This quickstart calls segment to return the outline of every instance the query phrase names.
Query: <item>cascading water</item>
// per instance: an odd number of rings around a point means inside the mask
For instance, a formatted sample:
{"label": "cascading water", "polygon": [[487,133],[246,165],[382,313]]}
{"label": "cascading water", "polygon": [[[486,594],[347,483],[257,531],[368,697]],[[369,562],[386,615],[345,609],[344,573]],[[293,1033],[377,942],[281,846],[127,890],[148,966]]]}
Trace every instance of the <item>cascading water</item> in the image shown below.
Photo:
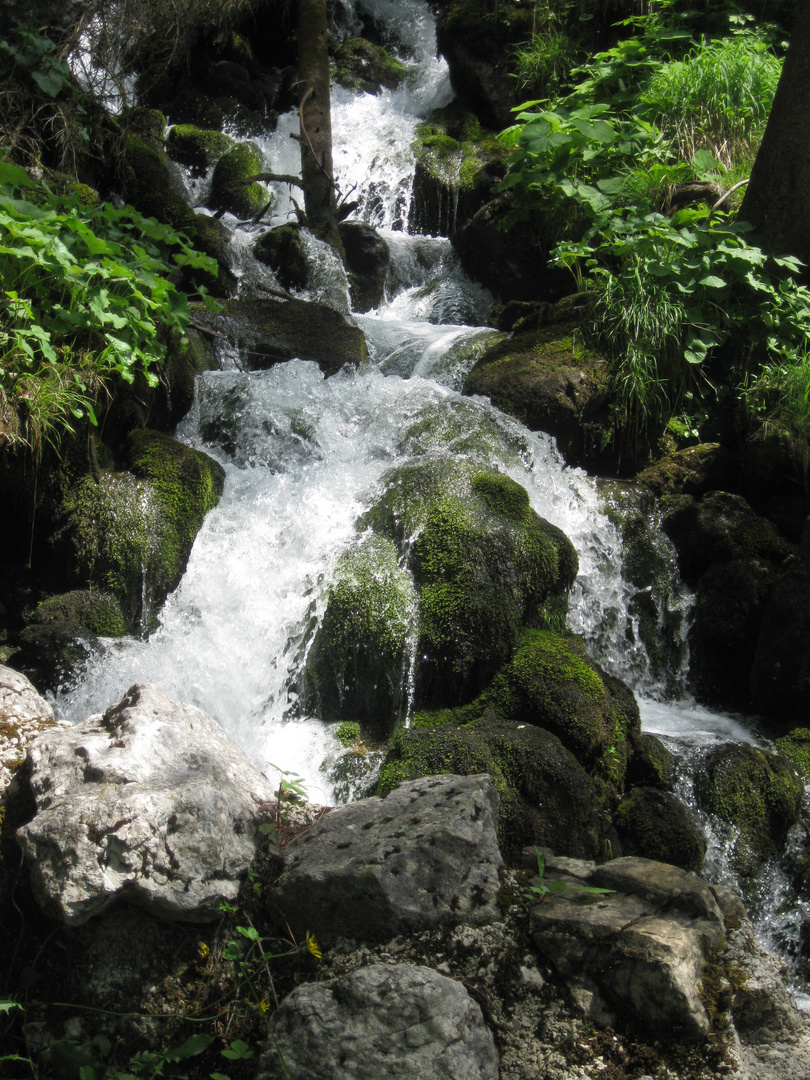
{"label": "cascading water", "polygon": [[[579,553],[580,572],[571,597],[570,623],[602,666],[632,685],[640,697],[643,723],[686,762],[717,741],[757,741],[744,725],[688,703],[663,700],[673,687],[653,671],[631,608],[633,590],[622,578],[622,537],[602,509],[596,486],[584,473],[567,467],[547,435],[534,434],[484,401],[459,395],[464,376],[496,332],[483,325],[494,298],[462,274],[446,238],[407,235],[413,168],[412,140],[418,120],[451,98],[446,66],[435,58],[434,21],[424,0],[344,0],[339,15],[352,32],[367,9],[394,31],[414,75],[401,90],[355,95],[336,88],[333,101],[334,161],[341,192],[358,201],[357,215],[381,230],[392,252],[386,302],[376,311],[354,318],[366,335],[372,362],[362,371],[344,371],[326,380],[315,364],[295,360],[263,372],[243,373],[233,356],[222,355],[222,370],[200,377],[194,409],[181,426],[177,436],[217,457],[226,469],[225,494],[197,537],[185,576],[162,610],[158,629],[146,640],[111,641],[89,664],[81,683],[56,702],[59,713],[78,720],[117,701],[132,683],[147,680],[208,711],[260,766],[274,765],[302,778],[312,798],[332,803],[338,796],[328,774],[341,749],[327,725],[297,709],[296,677],[325,603],[325,589],[337,559],[355,535],[355,522],[380,492],[385,471],[415,454],[463,452],[493,465],[526,487],[534,510],[567,533]],[[297,114],[289,114],[261,144],[268,172],[298,172]],[[343,269],[327,261],[322,245],[310,237],[310,258],[321,267],[320,281],[309,294],[347,312],[348,290]],[[251,259],[256,226],[234,233],[243,292],[268,282],[269,272]],[[272,224],[279,224],[295,215],[288,187],[273,184]],[[760,919],[770,945],[784,945],[789,935],[767,912]],[[721,839],[714,835],[709,865],[719,879],[727,875]],[[193,202],[205,195],[205,180],[187,184]],[[691,801],[691,784],[684,778],[681,795]],[[688,607],[684,590],[670,603]]]}

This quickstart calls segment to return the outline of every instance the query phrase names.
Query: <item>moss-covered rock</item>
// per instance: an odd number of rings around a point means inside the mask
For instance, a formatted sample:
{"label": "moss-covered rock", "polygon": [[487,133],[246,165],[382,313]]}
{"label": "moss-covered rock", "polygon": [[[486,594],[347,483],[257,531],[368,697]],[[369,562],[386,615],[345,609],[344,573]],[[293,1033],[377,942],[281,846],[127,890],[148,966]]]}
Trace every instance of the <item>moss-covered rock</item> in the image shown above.
{"label": "moss-covered rock", "polygon": [[596,787],[583,768],[555,736],[544,730],[500,719],[489,713],[471,722],[459,724],[451,714],[423,717],[421,723],[394,735],[380,772],[379,791],[382,795],[404,780],[443,773],[466,775],[488,772],[499,793],[498,840],[506,861],[516,864],[525,844],[541,843],[569,856],[596,859],[604,858],[608,840],[613,836]]}
{"label": "moss-covered rock", "polygon": [[132,133],[127,133],[123,138],[124,151],[122,177],[124,198],[147,216],[153,216],[177,229],[193,228],[195,221],[195,213],[186,200],[184,189],[168,155],[157,146]]}
{"label": "moss-covered rock", "polygon": [[731,744],[719,748],[708,755],[696,778],[696,792],[702,807],[739,831],[733,850],[732,862],[740,876],[755,877],[763,861],[777,853],[783,843],[788,830],[798,819],[803,796],[803,785],[792,763],[784,758],[750,746]]}
{"label": "moss-covered rock", "polygon": [[187,562],[193,541],[206,513],[217,503],[224,481],[224,470],[211,458],[160,433],[142,429],[131,432],[128,441],[129,472],[102,473],[97,481],[90,475],[79,480],[65,496],[61,509],[63,523],[57,537],[61,554],[70,567],[71,577],[80,585],[100,587],[118,599],[130,624],[147,628],[168,593],[177,585]]}
{"label": "moss-covered rock", "polygon": [[794,729],[787,735],[776,740],[776,746],[780,755],[792,762],[798,773],[806,783],[810,783],[810,728],[800,727]]}
{"label": "moss-covered rock", "polygon": [[685,494],[700,497],[711,491],[726,490],[737,481],[738,467],[733,455],[727,448],[715,443],[704,443],[699,445],[687,447],[669,454],[638,474],[637,480],[652,491],[656,497],[679,494]]}
{"label": "moss-covered rock", "polygon": [[693,580],[701,576],[713,563],[744,559],[765,559],[779,566],[796,548],[782,537],[768,520],[758,515],[743,497],[723,491],[710,491],[700,499],[674,498],[667,504],[662,526],[675,544],[684,576]]}
{"label": "moss-covered rock", "polygon": [[701,700],[722,707],[751,711],[753,706],[751,676],[763,621],[779,570],[771,563],[762,559],[738,559],[714,564],[703,574],[698,583],[692,624],[688,638],[690,649],[690,680]]}
{"label": "moss-covered rock", "polygon": [[167,149],[173,160],[189,168],[194,176],[201,176],[219,160],[233,145],[233,140],[227,135],[219,131],[201,129],[189,124],[177,124],[168,132]]}
{"label": "moss-covered rock", "polygon": [[334,52],[334,81],[348,90],[376,94],[384,88],[394,89],[404,81],[408,70],[402,62],[388,54],[384,48],[360,37],[353,37],[339,44]]}
{"label": "moss-covered rock", "polygon": [[590,659],[581,640],[577,636],[544,630],[527,630],[514,657],[496,676],[488,693],[501,715],[513,720],[545,728],[559,738],[584,766],[604,780],[615,796],[622,791],[632,747],[640,732],[640,717],[634,696],[626,685],[608,675]]}
{"label": "moss-covered rock", "polygon": [[253,249],[255,257],[273,270],[281,284],[287,289],[304,288],[309,284],[309,267],[303,238],[299,226],[292,224],[285,224],[267,231],[255,243]]}
{"label": "moss-covered rock", "polygon": [[613,812],[613,820],[621,841],[623,853],[674,865],[686,870],[699,872],[706,854],[707,842],[696,813],[670,793],[652,788],[639,787],[632,790]]}
{"label": "moss-covered rock", "polygon": [[308,654],[302,682],[303,701],[310,702],[317,715],[326,721],[351,719],[379,734],[387,734],[403,715],[405,707],[405,676],[416,611],[416,595],[411,577],[398,566],[397,550],[392,541],[368,534],[339,558],[329,589],[325,613]]}
{"label": "moss-covered rock", "polygon": [[676,779],[676,767],[674,757],[658,737],[642,731],[634,740],[632,757],[628,766],[627,781],[630,786],[650,787],[670,791],[674,788]]}
{"label": "moss-covered rock", "polygon": [[38,683],[43,690],[55,691],[70,685],[77,667],[87,658],[99,637],[119,637],[129,633],[130,629],[118,599],[101,590],[75,590],[47,598],[39,604],[20,635],[20,648],[16,659],[30,671],[36,672]]}
{"label": "moss-covered rock", "polygon": [[464,393],[487,396],[499,408],[517,418],[532,430],[547,432],[555,437],[561,451],[569,463],[581,465],[598,460],[605,444],[609,418],[606,405],[608,393],[608,371],[605,359],[585,342],[578,322],[553,322],[534,333],[521,334],[498,343],[484,354],[471,371],[464,384]]}
{"label": "moss-covered rock", "polygon": [[495,133],[482,129],[475,116],[455,103],[434,111],[429,121],[418,126],[414,143],[415,167],[410,220],[410,230],[435,235],[449,235],[474,215],[491,197],[495,186],[505,173],[504,161],[508,150],[496,140]]}
{"label": "moss-covered rock", "polygon": [[259,214],[269,201],[267,190],[258,182],[248,183],[244,182],[262,171],[263,160],[260,151],[254,144],[241,142],[235,145],[217,160],[212,178],[209,206],[216,211],[229,212],[240,218],[251,218]]}
{"label": "moss-covered rock", "polygon": [[423,704],[451,705],[475,697],[513,650],[523,625],[545,625],[553,614],[559,614],[578,568],[575,550],[561,531],[539,517],[530,507],[526,490],[506,476],[459,458],[421,461],[392,471],[379,501],[360,523],[395,541],[408,560],[419,591],[419,618],[416,677],[416,702]]}

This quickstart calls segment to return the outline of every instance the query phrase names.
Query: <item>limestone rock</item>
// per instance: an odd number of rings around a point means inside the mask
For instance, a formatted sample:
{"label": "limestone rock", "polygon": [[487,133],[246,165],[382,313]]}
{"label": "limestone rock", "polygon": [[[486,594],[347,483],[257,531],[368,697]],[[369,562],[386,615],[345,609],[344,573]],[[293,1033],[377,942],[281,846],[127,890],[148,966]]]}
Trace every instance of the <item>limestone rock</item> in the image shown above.
{"label": "limestone rock", "polygon": [[69,925],[80,925],[118,899],[135,903],[168,920],[208,921],[218,917],[220,900],[233,901],[258,844],[262,807],[273,802],[273,786],[229,740],[217,723],[194,706],[174,702],[154,685],[134,685],[120,703],[72,728],[46,732],[30,747],[31,785],[38,809],[35,818],[16,833],[30,866],[33,888],[44,910]]}
{"label": "limestone rock", "polygon": [[425,967],[408,964],[396,965],[374,964],[332,981],[299,987],[282,1004],[272,1020],[273,1031],[287,1071],[282,1068],[278,1053],[271,1042],[260,1060],[256,1080],[275,1080],[289,1074],[299,1080],[498,1080],[498,1057],[491,1032],[485,1024],[480,1009],[460,983]]}
{"label": "limestone rock", "polygon": [[700,995],[700,981],[707,953],[721,944],[725,930],[722,911],[710,886],[696,876],[669,865],[642,859],[623,858],[599,867],[573,883],[615,889],[614,894],[598,897],[561,891],[531,912],[531,934],[539,950],[573,985],[596,1021],[613,1022],[619,1016],[649,1032],[679,1032],[684,1038],[699,1039],[709,1034],[710,1022]]}
{"label": "limestone rock", "polygon": [[330,813],[304,837],[287,847],[288,865],[271,898],[298,938],[309,930],[325,944],[339,936],[367,941],[384,940],[398,933],[461,923],[480,924],[497,920],[498,869],[502,862],[496,839],[497,794],[488,776],[434,776],[402,784],[383,800],[374,797],[343,806]]}
{"label": "limestone rock", "polygon": [[24,762],[29,744],[43,729],[58,726],[69,727],[65,721],[55,721],[52,707],[37,691],[25,675],[5,665],[0,665],[0,801],[2,799],[15,771]]}

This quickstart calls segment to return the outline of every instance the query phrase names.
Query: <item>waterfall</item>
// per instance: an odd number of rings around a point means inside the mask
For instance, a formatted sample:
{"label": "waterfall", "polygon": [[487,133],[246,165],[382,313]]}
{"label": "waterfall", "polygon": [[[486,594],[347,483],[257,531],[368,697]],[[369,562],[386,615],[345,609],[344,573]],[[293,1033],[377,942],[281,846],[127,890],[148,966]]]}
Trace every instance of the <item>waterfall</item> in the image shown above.
{"label": "waterfall", "polygon": [[[580,470],[567,467],[549,436],[531,432],[481,399],[465,398],[459,392],[468,371],[495,332],[484,324],[495,298],[465,276],[446,238],[407,235],[414,161],[411,145],[417,123],[452,97],[445,63],[435,57],[435,28],[427,0],[341,0],[340,19],[351,30],[367,8],[396,31],[413,74],[404,87],[374,95],[333,90],[334,163],[340,189],[358,201],[357,216],[382,230],[392,254],[386,299],[378,310],[353,317],[368,339],[371,361],[363,371],[344,371],[326,380],[315,364],[295,360],[267,371],[244,373],[232,358],[223,358],[222,369],[199,377],[194,407],[177,432],[178,437],[216,457],[226,470],[225,494],[198,534],[183,581],[164,606],[157,630],[146,640],[109,641],[89,662],[80,682],[55,702],[58,713],[78,721],[118,700],[134,681],[153,681],[174,697],[201,707],[263,768],[275,767],[301,777],[311,798],[330,803],[346,794],[328,775],[342,748],[319,717],[301,714],[295,680],[325,604],[325,590],[336,561],[352,539],[356,521],[381,492],[384,473],[417,452],[453,452],[455,430],[464,430],[464,450],[523,484],[537,513],[562,529],[577,548],[581,568],[571,596],[570,628],[582,636],[595,660],[636,689],[645,729],[659,735],[687,766],[705,747],[727,740],[759,742],[745,724],[672,697],[672,686],[653,672],[631,604],[634,590],[622,577],[622,538],[603,507],[596,483]],[[297,113],[289,113],[260,143],[268,172],[298,172]],[[308,294],[347,312],[348,294],[343,268],[333,267]],[[249,252],[257,227],[235,231],[244,291],[270,272],[254,264]],[[274,184],[273,226],[295,217],[288,187]],[[716,877],[726,875],[719,838],[710,852]],[[774,943],[785,938],[768,913],[760,921]],[[205,181],[187,181],[191,200],[204,198]],[[325,254],[310,237],[310,258],[324,270]],[[689,802],[691,786],[684,778],[681,795]],[[683,591],[674,603],[689,604]]]}

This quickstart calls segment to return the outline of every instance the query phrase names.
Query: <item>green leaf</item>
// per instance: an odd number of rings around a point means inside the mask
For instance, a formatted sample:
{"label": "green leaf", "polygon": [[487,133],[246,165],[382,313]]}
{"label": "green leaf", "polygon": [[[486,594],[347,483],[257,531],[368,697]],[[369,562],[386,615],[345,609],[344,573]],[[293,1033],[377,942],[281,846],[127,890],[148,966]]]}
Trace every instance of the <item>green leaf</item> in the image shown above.
{"label": "green leaf", "polygon": [[716,275],[710,274],[699,280],[698,284],[702,285],[708,288],[718,289],[721,288],[727,288],[728,284],[726,280]]}
{"label": "green leaf", "polygon": [[211,1044],[214,1040],[213,1036],[202,1034],[196,1034],[191,1036],[178,1046],[165,1049],[164,1054],[165,1060],[171,1062],[176,1062],[188,1059],[204,1052]]}

